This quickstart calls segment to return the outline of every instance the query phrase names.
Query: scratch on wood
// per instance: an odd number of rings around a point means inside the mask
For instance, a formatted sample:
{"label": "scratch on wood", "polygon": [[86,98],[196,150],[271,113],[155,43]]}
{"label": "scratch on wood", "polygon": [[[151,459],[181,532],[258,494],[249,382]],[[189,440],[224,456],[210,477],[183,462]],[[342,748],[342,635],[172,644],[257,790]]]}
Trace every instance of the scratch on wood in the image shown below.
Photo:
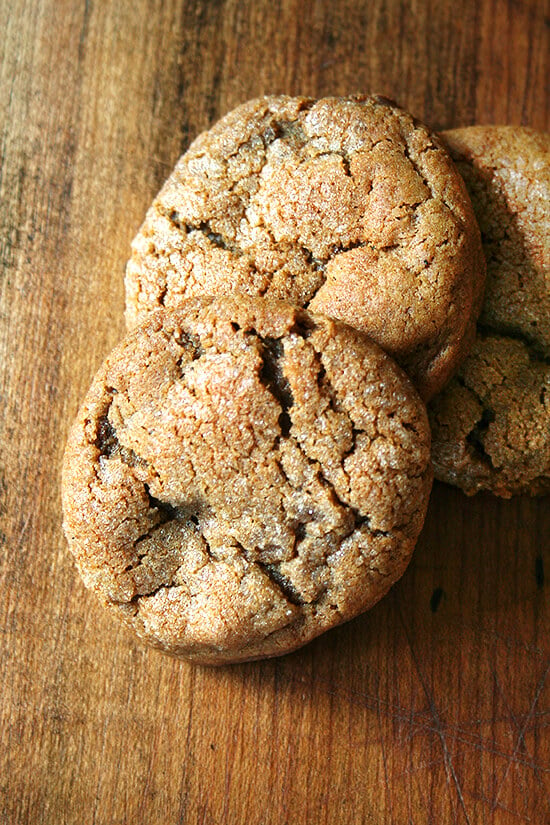
{"label": "scratch on wood", "polygon": [[[329,687],[328,681],[318,678],[317,686],[322,687],[327,695],[338,697],[344,697],[349,701],[353,701],[370,710],[384,712],[394,721],[407,728],[407,741],[411,741],[416,735],[428,733],[439,734],[439,729],[434,725],[431,714],[421,709],[415,710],[413,701],[408,708],[385,700],[373,694]],[[508,716],[475,719],[468,723],[454,724],[444,720],[439,716],[440,728],[453,735],[456,741],[469,746],[473,749],[516,762],[519,765],[544,772],[550,772],[550,764],[541,764],[504,751],[482,736],[471,733],[469,729],[498,722],[509,722]],[[288,683],[306,684],[306,680],[294,676]],[[527,713],[523,718],[526,724],[525,731],[529,729],[530,723],[536,713],[527,718]],[[550,711],[544,711],[540,715],[550,715]],[[398,775],[404,775],[409,772],[405,770]]]}
{"label": "scratch on wood", "polygon": [[79,37],[78,54],[79,62],[82,62],[84,55],[84,50],[86,39],[88,34],[91,6],[91,0],[84,0],[84,10],[82,24]]}
{"label": "scratch on wood", "polygon": [[386,797],[388,801],[389,814],[392,825],[394,822],[392,798],[390,782],[388,771],[386,749],[384,741],[384,734],[382,728],[382,720],[380,708],[380,695],[378,689],[377,694],[378,698],[377,709],[377,718],[380,735],[380,741],[384,774]]}
{"label": "scratch on wood", "polygon": [[534,713],[536,706],[541,694],[547,677],[550,670],[550,665],[548,665],[536,688],[534,696],[527,714],[524,723],[518,733],[515,746],[511,758],[503,776],[496,790],[494,800],[494,807],[499,802],[503,787],[522,742],[524,742],[524,737],[527,726]]}
{"label": "scratch on wood", "polygon": [[[550,798],[543,783],[541,775],[541,771],[527,747],[525,740],[525,734],[529,720],[529,714],[526,714],[522,724],[514,712],[507,698],[501,685],[495,670],[491,669],[495,684],[503,702],[509,714],[511,721],[521,737],[521,746],[524,752],[530,760],[529,765],[532,769],[538,784],[550,807]],[[512,754],[509,760],[515,761]]]}
{"label": "scratch on wood", "polygon": [[[196,671],[192,668],[190,675],[189,695],[188,696],[189,706],[187,728],[185,740],[185,752],[188,754],[192,752],[191,745],[191,733],[194,709],[194,699],[196,683]],[[183,787],[181,795],[183,801],[179,813],[179,825],[183,825],[188,820],[187,799],[187,794],[183,793]],[[181,780],[186,780],[185,771]]]}
{"label": "scratch on wood", "polygon": [[[401,610],[399,608],[399,617],[404,630],[410,652],[432,714],[435,730],[440,741],[444,756],[446,773],[447,786],[450,788],[450,784],[449,777],[451,777],[455,786],[461,808],[467,823],[472,825],[466,807],[463,792],[451,758],[447,743],[441,722],[433,697],[428,688],[427,683],[422,671],[412,643],[409,630],[406,624]],[[450,794],[449,799],[453,808],[454,808]]]}

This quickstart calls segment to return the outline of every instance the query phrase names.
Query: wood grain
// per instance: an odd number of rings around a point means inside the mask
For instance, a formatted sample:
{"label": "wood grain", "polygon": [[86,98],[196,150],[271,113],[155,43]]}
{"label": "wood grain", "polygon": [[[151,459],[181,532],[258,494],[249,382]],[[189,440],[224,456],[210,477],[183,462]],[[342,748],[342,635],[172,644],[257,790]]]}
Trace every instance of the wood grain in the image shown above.
{"label": "wood grain", "polygon": [[68,425],[95,369],[123,332],[123,270],[130,241],[161,182],[195,134],[242,100],[266,92],[321,94],[377,91],[397,100],[435,128],[499,122],[549,129],[549,6],[537,0],[412,0],[253,2],[10,0],[0,5],[0,368],[0,628],[1,634],[0,823],[127,825],[333,823],[542,823],[550,818],[550,660],[548,590],[550,519],[548,500],[467,498],[451,488],[436,485],[424,534],[406,576],[373,611],[284,659],[216,670],[194,667],[140,647],[84,590],[68,557],[60,528],[59,468]]}

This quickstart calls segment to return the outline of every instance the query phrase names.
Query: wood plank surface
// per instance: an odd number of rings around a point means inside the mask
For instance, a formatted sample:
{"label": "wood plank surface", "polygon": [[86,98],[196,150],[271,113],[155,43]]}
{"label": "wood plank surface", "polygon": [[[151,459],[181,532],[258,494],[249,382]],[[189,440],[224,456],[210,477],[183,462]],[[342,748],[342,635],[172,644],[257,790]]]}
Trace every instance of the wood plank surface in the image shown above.
{"label": "wood plank surface", "polygon": [[373,0],[366,2],[319,0],[196,0],[4,0],[0,5],[0,484],[0,825],[250,824],[335,823],[536,823],[550,822],[550,646],[549,633],[550,509],[548,499],[500,501],[484,494],[470,500],[451,488],[436,484],[424,532],[406,575],[373,611],[280,660],[214,669],[193,666],[142,647],[101,608],[80,582],[61,534],[60,465],[68,426],[97,366],[123,333],[123,272],[130,242],[160,184],[194,136],[239,102],[262,93],[342,94],[366,90],[392,97],[437,129],[477,123],[511,123],[549,130],[550,7],[542,0]]}

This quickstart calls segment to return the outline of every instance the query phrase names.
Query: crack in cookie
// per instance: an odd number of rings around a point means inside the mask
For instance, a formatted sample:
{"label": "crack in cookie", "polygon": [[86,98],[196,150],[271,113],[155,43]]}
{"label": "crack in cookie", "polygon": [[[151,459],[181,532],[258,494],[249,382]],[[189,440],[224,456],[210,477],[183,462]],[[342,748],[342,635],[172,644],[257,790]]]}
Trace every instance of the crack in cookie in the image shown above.
{"label": "crack in cookie", "polygon": [[375,97],[326,98],[319,100],[278,96],[246,102],[197,138],[180,160],[150,209],[134,243],[126,275],[127,323],[132,327],[158,306],[175,307],[184,299],[204,294],[218,295],[239,292],[283,300],[324,313],[364,330],[400,362],[425,399],[432,395],[446,382],[470,346],[482,297],[485,265],[477,226],[462,181],[437,138],[401,108]]}
{"label": "crack in cookie", "polygon": [[422,402],[397,365],[362,334],[346,326],[283,303],[242,296],[194,299],[178,310],[159,313],[120,344],[98,374],[70,435],[64,466],[65,532],[84,580],[141,636],[166,651],[207,662],[237,661],[286,652],[369,607],[382,596],[405,568],[424,518],[431,481],[428,426]]}
{"label": "crack in cookie", "polygon": [[487,288],[472,352],[442,394],[431,402],[429,410],[433,433],[433,457],[436,477],[462,488],[469,495],[485,489],[506,498],[519,493],[544,494],[550,491],[550,407],[547,402],[547,389],[550,385],[550,222],[547,211],[550,198],[550,136],[516,127],[471,127],[442,134],[466,183],[480,225],[487,262]]}

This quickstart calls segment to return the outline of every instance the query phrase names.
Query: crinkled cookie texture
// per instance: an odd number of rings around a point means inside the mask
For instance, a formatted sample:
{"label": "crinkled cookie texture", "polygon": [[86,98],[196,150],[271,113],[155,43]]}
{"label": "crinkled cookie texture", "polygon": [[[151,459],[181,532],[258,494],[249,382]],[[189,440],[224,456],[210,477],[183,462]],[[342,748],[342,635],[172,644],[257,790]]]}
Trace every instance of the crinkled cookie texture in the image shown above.
{"label": "crinkled cookie texture", "polygon": [[126,275],[126,317],[130,328],[158,307],[175,307],[185,298],[206,294],[228,294],[234,291],[276,298],[338,318],[366,332],[401,364],[425,399],[442,388],[471,345],[483,292],[485,268],[478,229],[464,184],[438,138],[407,113],[382,97],[309,99],[280,96],[252,100],[237,108],[196,139],[180,160],[151,207],[134,243]]}
{"label": "crinkled cookie texture", "polygon": [[116,348],[96,376],[70,434],[64,462],[63,497],[66,535],[84,581],[143,638],[167,652],[212,664],[279,655],[299,647],[322,632],[362,612],[381,598],[405,569],[423,523],[432,479],[429,429],[424,404],[397,365],[362,334],[338,322],[297,309],[285,303],[240,295],[232,297],[193,299],[176,310],[155,313]]}
{"label": "crinkled cookie texture", "polygon": [[474,350],[444,392],[429,405],[433,434],[433,456],[436,478],[457,485],[470,495],[484,489],[506,498],[517,493],[546,494],[550,489],[550,135],[514,127],[473,127],[446,132],[442,136],[465,180],[480,225],[487,262],[487,289]]}

